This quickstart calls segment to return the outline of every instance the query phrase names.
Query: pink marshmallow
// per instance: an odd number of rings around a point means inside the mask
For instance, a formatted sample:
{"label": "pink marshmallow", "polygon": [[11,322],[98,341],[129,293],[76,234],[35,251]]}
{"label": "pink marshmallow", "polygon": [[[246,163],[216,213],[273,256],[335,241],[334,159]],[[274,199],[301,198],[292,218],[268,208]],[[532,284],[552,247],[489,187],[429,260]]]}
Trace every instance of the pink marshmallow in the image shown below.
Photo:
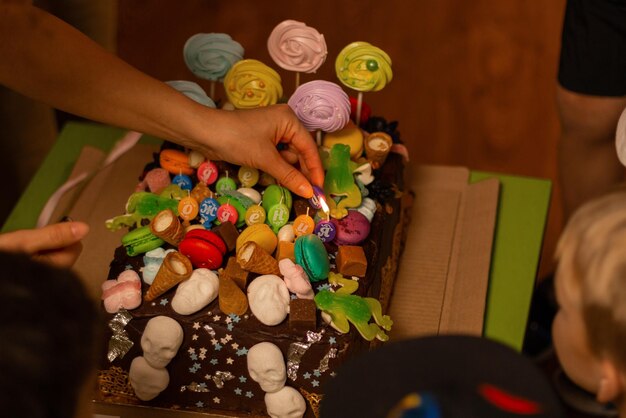
{"label": "pink marshmallow", "polygon": [[137,308],[141,303],[141,281],[137,273],[133,270],[126,270],[120,274],[116,280],[107,280],[102,285],[102,299],[104,303],[105,310],[109,313],[116,313],[122,308],[130,310]]}
{"label": "pink marshmallow", "polygon": [[286,258],[279,261],[279,269],[290,292],[295,293],[298,298],[303,299],[314,299],[314,292],[308,277],[306,273],[302,267],[294,263],[290,259]]}

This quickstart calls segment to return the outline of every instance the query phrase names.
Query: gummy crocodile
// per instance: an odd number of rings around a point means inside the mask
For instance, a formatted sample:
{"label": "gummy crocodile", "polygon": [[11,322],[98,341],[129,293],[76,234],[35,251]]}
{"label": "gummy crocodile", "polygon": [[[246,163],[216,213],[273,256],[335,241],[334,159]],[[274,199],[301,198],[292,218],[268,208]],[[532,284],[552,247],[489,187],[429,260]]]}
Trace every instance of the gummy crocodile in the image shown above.
{"label": "gummy crocodile", "polygon": [[123,227],[141,226],[143,220],[150,220],[160,212],[165,209],[170,209],[176,214],[178,214],[178,200],[168,197],[176,195],[170,188],[158,195],[147,192],[134,192],[129,198],[126,205],[126,214],[117,216],[105,222],[106,228],[112,231],[116,231]]}

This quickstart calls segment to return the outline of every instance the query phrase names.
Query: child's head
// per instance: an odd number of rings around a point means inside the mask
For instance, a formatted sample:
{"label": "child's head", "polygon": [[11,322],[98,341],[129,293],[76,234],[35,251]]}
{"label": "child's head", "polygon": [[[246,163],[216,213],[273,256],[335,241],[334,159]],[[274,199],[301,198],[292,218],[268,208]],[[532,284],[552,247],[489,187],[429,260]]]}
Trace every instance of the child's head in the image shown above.
{"label": "child's head", "polygon": [[626,374],[626,188],[621,188],[587,203],[578,210],[567,224],[557,248],[558,265],[555,284],[559,309],[553,324],[553,339],[558,356],[565,371],[571,379],[584,388],[597,394],[599,401],[616,401],[623,393],[623,378]]}
{"label": "child's head", "polygon": [[94,376],[96,350],[99,345],[97,327],[99,314],[95,303],[91,300],[77,277],[68,270],[62,270],[34,262],[24,255],[0,253],[0,405],[2,416],[38,418],[77,417],[79,398],[89,390],[89,377]]}

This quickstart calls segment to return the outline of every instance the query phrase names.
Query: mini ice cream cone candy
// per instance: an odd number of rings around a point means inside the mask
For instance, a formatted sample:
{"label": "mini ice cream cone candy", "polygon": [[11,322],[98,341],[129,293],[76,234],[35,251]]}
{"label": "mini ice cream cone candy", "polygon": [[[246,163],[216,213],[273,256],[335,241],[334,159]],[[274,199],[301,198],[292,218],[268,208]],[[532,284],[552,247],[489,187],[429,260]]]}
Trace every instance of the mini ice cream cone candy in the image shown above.
{"label": "mini ice cream cone candy", "polygon": [[224,314],[231,315],[229,314],[244,315],[248,308],[248,300],[244,291],[240,289],[234,281],[234,280],[226,275],[222,274],[219,277],[218,301],[220,309]]}
{"label": "mini ice cream cone candy", "polygon": [[170,252],[165,258],[152,284],[144,296],[144,300],[149,302],[155,299],[184,280],[191,276],[193,269],[192,265],[189,259],[179,252]]}
{"label": "mini ice cream cone candy", "polygon": [[364,142],[366,155],[372,166],[375,169],[379,168],[385,161],[390,151],[393,144],[392,138],[387,134],[383,132],[374,132],[367,136]]}
{"label": "mini ice cream cone candy", "polygon": [[177,246],[183,238],[185,233],[185,229],[178,218],[171,209],[165,209],[157,214],[150,223],[150,228],[152,233],[163,240],[172,245]]}
{"label": "mini ice cream cone candy", "polygon": [[280,273],[277,260],[262,249],[259,245],[252,241],[248,241],[241,247],[237,253],[237,260],[240,266],[245,270],[260,274],[274,274],[279,275]]}

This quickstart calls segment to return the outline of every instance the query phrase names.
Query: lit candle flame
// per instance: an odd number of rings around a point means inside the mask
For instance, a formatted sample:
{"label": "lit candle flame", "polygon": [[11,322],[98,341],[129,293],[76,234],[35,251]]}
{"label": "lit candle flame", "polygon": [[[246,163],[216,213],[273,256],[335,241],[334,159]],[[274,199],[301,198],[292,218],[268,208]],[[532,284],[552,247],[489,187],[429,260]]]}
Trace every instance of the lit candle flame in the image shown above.
{"label": "lit candle flame", "polygon": [[328,214],[330,211],[329,207],[326,202],[325,198],[322,194],[318,196],[320,204],[324,213]]}

